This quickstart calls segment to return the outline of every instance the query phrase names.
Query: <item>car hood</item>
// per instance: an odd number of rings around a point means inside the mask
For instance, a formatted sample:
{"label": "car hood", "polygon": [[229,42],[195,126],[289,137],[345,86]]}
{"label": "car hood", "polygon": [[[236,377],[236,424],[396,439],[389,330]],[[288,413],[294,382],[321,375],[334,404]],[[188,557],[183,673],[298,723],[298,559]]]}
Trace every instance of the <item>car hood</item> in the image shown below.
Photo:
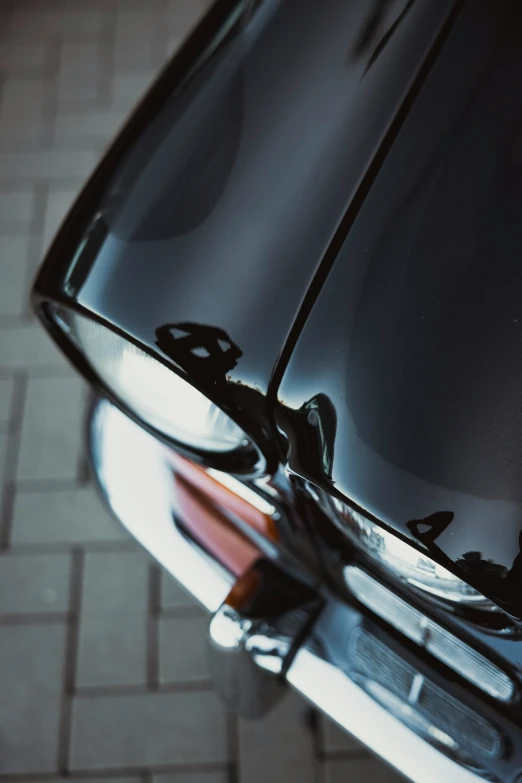
{"label": "car hood", "polygon": [[278,422],[288,439],[290,468],[409,538],[516,616],[522,616],[521,568],[522,492],[522,183],[522,97],[514,87],[522,76],[522,15],[518,3],[507,3],[493,13],[489,3],[474,2],[466,8],[453,30],[353,224],[318,298],[310,311],[278,391]]}
{"label": "car hood", "polygon": [[[300,0],[249,2],[219,0],[162,75],[100,165],[55,241],[36,285],[38,296],[70,299],[192,374],[196,373],[199,385],[226,409],[237,409],[243,399],[248,416],[266,418],[265,397],[274,368],[303,297],[337,229],[453,2],[378,2],[334,0],[303,4]],[[178,335],[199,342],[200,355],[185,366]],[[210,346],[225,346],[222,361],[210,363],[202,353]]]}

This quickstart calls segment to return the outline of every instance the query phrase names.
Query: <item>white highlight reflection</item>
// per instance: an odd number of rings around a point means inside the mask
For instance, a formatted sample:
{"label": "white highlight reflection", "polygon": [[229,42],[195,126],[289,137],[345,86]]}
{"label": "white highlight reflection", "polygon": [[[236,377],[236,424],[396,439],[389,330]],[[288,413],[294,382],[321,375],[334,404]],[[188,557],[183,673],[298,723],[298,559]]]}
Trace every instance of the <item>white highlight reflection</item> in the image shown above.
{"label": "white highlight reflection", "polygon": [[97,408],[92,424],[92,451],[98,479],[112,509],[123,524],[151,555],[157,559],[180,583],[192,595],[211,612],[216,611],[225,599],[234,583],[233,576],[181,534],[174,523],[175,498],[172,472],[163,456],[163,448],[158,441],[108,402],[102,401]]}
{"label": "white highlight reflection", "polygon": [[287,674],[287,681],[305,697],[404,775],[417,783],[441,783],[445,781],[453,783],[483,783],[483,778],[464,768],[442,754],[390,714],[338,668],[319,658],[315,653],[303,648],[299,650]]}

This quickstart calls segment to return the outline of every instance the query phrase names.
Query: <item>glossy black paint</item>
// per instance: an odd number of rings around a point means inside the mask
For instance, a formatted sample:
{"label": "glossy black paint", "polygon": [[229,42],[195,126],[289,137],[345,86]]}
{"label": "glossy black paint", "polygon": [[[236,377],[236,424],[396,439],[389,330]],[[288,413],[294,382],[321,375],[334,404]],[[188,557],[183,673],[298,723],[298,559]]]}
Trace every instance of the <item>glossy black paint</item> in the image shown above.
{"label": "glossy black paint", "polygon": [[[275,466],[274,433],[265,397],[274,368],[310,281],[453,4],[452,0],[369,2],[365,0],[324,0],[320,3],[271,0],[258,3],[220,0],[170,65],[104,160],[78,201],[49,254],[35,287],[35,303],[49,326],[42,303],[52,299],[93,314],[142,345],[211,396],[252,434]],[[194,363],[165,336],[169,329],[207,330],[209,339],[217,328],[236,349],[230,365],[208,362],[194,374]],[[63,348],[74,351],[62,338]]]}
{"label": "glossy black paint", "polygon": [[[521,220],[522,208],[522,96],[516,86],[522,78],[522,8],[517,1],[492,5],[487,0],[473,0],[458,19],[372,187],[309,314],[278,389],[278,424],[288,438],[290,469],[348,501],[395,530],[467,580],[516,617],[522,618],[522,406],[521,402],[522,310]],[[328,413],[329,435],[306,413],[319,394]]]}

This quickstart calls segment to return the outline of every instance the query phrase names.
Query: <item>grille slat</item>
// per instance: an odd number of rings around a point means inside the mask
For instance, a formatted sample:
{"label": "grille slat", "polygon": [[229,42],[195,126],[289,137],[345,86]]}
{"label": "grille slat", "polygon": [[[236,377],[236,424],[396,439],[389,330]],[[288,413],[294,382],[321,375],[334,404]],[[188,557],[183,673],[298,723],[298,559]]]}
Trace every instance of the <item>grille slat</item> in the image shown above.
{"label": "grille slat", "polygon": [[[397,703],[408,707],[408,711],[404,711],[399,716],[406,722],[416,722],[417,727],[424,725],[432,738],[438,735],[453,740],[457,747],[475,757],[479,756],[491,759],[499,757],[503,749],[500,734],[488,721],[428,680],[420,676],[417,670],[368,632],[360,628],[352,633],[350,640],[350,662],[352,669],[352,676],[362,675],[369,683],[377,683],[398,699]],[[413,687],[418,676],[423,682],[419,688]],[[374,696],[379,692],[369,687]],[[424,724],[414,720],[422,717]],[[411,702],[411,694],[416,693],[415,699]]]}
{"label": "grille slat", "polygon": [[361,603],[471,683],[498,700],[508,702],[513,699],[515,692],[514,682],[500,668],[438,624],[433,621],[356,566],[348,566],[343,570],[347,585],[354,595]]}

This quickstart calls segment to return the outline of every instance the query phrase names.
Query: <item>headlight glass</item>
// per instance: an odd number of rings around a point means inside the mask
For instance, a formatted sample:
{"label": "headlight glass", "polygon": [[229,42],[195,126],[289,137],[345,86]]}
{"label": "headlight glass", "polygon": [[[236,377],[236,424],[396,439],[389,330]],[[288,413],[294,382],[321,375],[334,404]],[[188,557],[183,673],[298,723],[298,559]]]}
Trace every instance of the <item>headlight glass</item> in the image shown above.
{"label": "headlight glass", "polygon": [[71,336],[76,342],[95,371],[110,390],[138,416],[154,428],[168,436],[188,446],[210,452],[228,452],[247,445],[249,441],[242,429],[225,413],[200,392],[174,372],[126,339],[95,322],[76,313],[58,313],[58,317],[67,325]]}
{"label": "headlight glass", "polygon": [[408,544],[335,499],[334,506],[337,513],[337,519],[344,532],[365,552],[408,585],[435,596],[455,603],[464,604],[486,610],[497,610],[496,606],[480,593],[465,582],[424,554],[419,552]]}

